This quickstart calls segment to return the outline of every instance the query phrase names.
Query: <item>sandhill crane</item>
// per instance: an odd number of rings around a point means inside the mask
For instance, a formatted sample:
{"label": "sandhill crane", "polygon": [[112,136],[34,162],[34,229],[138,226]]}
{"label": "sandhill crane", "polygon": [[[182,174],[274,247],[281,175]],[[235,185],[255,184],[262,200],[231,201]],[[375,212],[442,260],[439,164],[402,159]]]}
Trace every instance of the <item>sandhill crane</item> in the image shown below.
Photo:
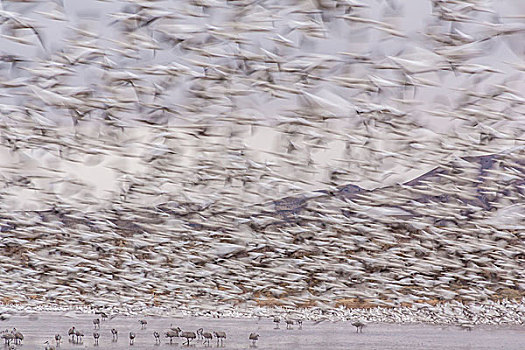
{"label": "sandhill crane", "polygon": [[47,342],[44,342],[45,348],[44,346],[44,350],[56,350],[56,347],[50,344],[49,345],[49,341],[45,341]]}
{"label": "sandhill crane", "polygon": [[160,344],[160,335],[156,330],[155,332],[154,330],[153,335],[155,339],[155,343],[157,344]]}
{"label": "sandhill crane", "polygon": [[97,312],[101,317],[102,321],[108,320],[107,319],[108,317],[106,313],[104,312]]}
{"label": "sandhill crane", "polygon": [[[84,336],[83,332],[79,331],[80,330],[75,330],[75,335],[77,339],[77,343],[82,342],[82,337]],[[80,342],[79,340],[80,337]]]}
{"label": "sandhill crane", "polygon": [[55,337],[56,345],[59,346],[61,341],[61,335],[59,334],[55,334]]}
{"label": "sandhill crane", "polygon": [[4,338],[5,344],[9,345],[10,344],[13,339],[14,341],[14,335],[11,333],[6,333],[2,334],[2,336],[3,340]]}
{"label": "sandhill crane", "polygon": [[179,335],[182,331],[183,330],[179,327],[173,327],[171,323],[170,326],[170,330],[177,333],[177,336],[179,336]]}
{"label": "sandhill crane", "polygon": [[226,337],[226,333],[222,331],[216,331],[218,332],[214,332],[214,334],[217,339],[217,344],[221,343],[222,346]]}
{"label": "sandhill crane", "polygon": [[14,336],[14,340],[15,344],[21,344],[24,338],[23,334],[15,328],[14,327],[12,333]]}
{"label": "sandhill crane", "polygon": [[111,331],[112,335],[112,341],[117,341],[118,339],[118,332],[114,327]]}
{"label": "sandhill crane", "polygon": [[294,321],[292,320],[288,320],[284,321],[286,322],[286,329],[292,329],[292,327],[294,323]]}
{"label": "sandhill crane", "polygon": [[94,328],[94,329],[98,329],[96,328],[100,329],[100,320],[101,319],[97,318],[93,320]]}
{"label": "sandhill crane", "polygon": [[95,332],[93,333],[94,341],[95,345],[98,345],[100,336],[99,332]]}
{"label": "sandhill crane", "polygon": [[358,334],[360,329],[362,334],[363,328],[365,325],[364,323],[358,320],[358,321],[353,322],[352,325],[356,327],[356,331]]}
{"label": "sandhill crane", "polygon": [[195,332],[185,331],[183,331],[180,335],[180,337],[185,338],[186,338],[187,342],[188,347],[189,345],[191,340],[196,339],[196,335]]}
{"label": "sandhill crane", "polygon": [[172,343],[173,337],[179,337],[180,329],[180,328],[172,328],[165,333],[165,337],[170,338],[170,344]]}
{"label": "sandhill crane", "polygon": [[144,329],[146,327],[147,323],[147,321],[145,320],[139,320],[139,322],[141,325],[141,329]]}
{"label": "sandhill crane", "polygon": [[274,317],[273,321],[275,324],[275,328],[273,329],[279,329],[280,318],[276,316],[277,317]]}
{"label": "sandhill crane", "polygon": [[75,330],[76,330],[74,326],[72,327],[68,330],[68,336],[71,336],[71,340],[72,342],[75,335]]}
{"label": "sandhill crane", "polygon": [[202,335],[204,339],[203,342],[204,345],[206,343],[209,347],[210,343],[210,341],[213,337],[211,333],[209,332],[203,332]]}
{"label": "sandhill crane", "polygon": [[199,328],[196,332],[197,336],[197,340],[199,340],[203,339],[202,332],[203,334],[203,328]]}
{"label": "sandhill crane", "polygon": [[252,345],[255,346],[256,344],[257,339],[258,341],[259,335],[260,334],[255,333],[250,333],[249,337],[249,341],[250,340],[252,341]]}
{"label": "sandhill crane", "polygon": [[136,336],[137,335],[133,332],[131,332],[129,333],[130,345],[133,345],[134,344],[134,340]]}

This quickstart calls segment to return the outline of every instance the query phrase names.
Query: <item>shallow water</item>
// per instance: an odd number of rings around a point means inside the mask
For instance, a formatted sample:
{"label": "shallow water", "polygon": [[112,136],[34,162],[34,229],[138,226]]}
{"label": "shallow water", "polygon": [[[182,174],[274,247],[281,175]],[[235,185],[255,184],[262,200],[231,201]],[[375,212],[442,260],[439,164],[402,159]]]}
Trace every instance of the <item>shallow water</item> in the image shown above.
{"label": "shallow water", "polygon": [[[469,332],[453,326],[377,324],[368,324],[362,333],[356,334],[355,329],[350,323],[344,322],[333,323],[325,321],[317,325],[306,320],[301,331],[295,324],[293,330],[286,330],[283,323],[279,329],[275,329],[271,319],[222,319],[145,317],[149,325],[142,331],[137,317],[118,317],[101,323],[99,346],[95,346],[92,336],[94,315],[76,315],[72,317],[48,313],[37,316],[13,316],[10,320],[0,322],[1,327],[10,329],[14,327],[23,332],[25,337],[24,344],[18,348],[24,349],[44,348],[43,342],[48,340],[54,344],[54,333],[60,333],[63,337],[60,349],[156,349],[187,348],[179,337],[172,345],[164,336],[160,345],[155,345],[153,330],[164,332],[172,324],[186,330],[194,331],[201,327],[208,331],[221,330],[227,332],[227,339],[222,349],[251,349],[248,336],[251,331],[261,334],[256,349],[406,349],[410,348],[441,349],[522,349],[525,342],[525,328],[517,326],[500,326],[496,327],[480,326]],[[84,341],[80,344],[72,344],[67,337],[67,330],[73,325],[85,333]],[[128,336],[130,331],[134,331],[137,335],[134,346],[130,346]],[[116,328],[119,332],[119,340],[112,343],[111,328]],[[199,341],[192,341],[190,348],[208,348]],[[217,348],[215,340],[210,343],[209,348]]]}

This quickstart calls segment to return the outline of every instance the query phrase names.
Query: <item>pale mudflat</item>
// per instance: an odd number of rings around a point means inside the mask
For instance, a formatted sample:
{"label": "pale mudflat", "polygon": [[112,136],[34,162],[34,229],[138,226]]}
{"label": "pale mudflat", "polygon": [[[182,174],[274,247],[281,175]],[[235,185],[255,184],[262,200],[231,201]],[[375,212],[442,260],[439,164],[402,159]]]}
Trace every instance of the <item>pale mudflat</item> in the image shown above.
{"label": "pale mudflat", "polygon": [[[58,349],[169,349],[186,348],[185,340],[176,337],[171,345],[163,333],[172,325],[183,330],[194,331],[201,327],[206,331],[222,330],[226,332],[227,338],[222,349],[252,349],[248,336],[252,331],[261,334],[256,349],[477,349],[522,349],[525,342],[525,328],[520,326],[479,326],[469,332],[454,326],[440,326],[417,324],[368,324],[361,333],[357,334],[350,322],[324,322],[317,324],[306,320],[301,331],[296,324],[288,331],[283,321],[277,330],[271,319],[232,319],[141,317],[119,317],[101,322],[99,346],[95,346],[93,336],[93,320],[96,315],[75,315],[75,317],[66,317],[60,314],[46,313],[38,316],[14,316],[7,321],[2,321],[0,325],[3,329],[15,327],[23,332],[25,337],[24,342],[18,349],[43,349],[45,340],[55,345],[54,335],[59,332],[62,336],[62,342]],[[82,344],[74,344],[67,338],[67,331],[73,325],[85,334]],[[195,340],[190,343],[190,348],[218,348],[215,337],[207,347],[200,341]],[[120,334],[117,342],[112,342],[111,329],[116,328]],[[135,345],[129,346],[129,331],[136,332]],[[155,346],[154,331],[161,332],[161,344]],[[138,319],[145,319],[149,323],[143,331]]]}

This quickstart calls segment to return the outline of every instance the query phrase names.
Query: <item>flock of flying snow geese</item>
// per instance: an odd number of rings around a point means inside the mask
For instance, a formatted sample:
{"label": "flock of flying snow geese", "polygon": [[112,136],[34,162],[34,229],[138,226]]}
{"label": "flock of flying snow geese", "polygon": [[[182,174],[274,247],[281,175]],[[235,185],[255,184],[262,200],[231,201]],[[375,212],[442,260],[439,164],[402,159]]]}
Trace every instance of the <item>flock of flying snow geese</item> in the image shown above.
{"label": "flock of flying snow geese", "polygon": [[[0,302],[8,313],[49,308],[88,308],[137,315],[146,310],[209,317],[216,315],[263,317],[292,314],[316,322],[328,320],[449,323],[468,326],[480,324],[522,324],[525,320],[525,219],[525,99],[524,2],[517,0],[414,0],[277,0],[99,1],[93,6],[73,1],[1,1],[0,7]],[[210,342],[213,332],[185,333],[177,329],[166,332]],[[15,329],[1,335],[11,343],[20,340]]]}

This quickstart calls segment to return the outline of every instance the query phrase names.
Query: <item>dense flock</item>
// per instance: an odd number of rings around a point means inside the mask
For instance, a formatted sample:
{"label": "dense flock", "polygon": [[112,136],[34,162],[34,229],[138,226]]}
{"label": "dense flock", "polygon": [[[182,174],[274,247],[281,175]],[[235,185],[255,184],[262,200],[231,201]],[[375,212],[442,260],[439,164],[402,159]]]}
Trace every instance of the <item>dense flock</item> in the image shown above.
{"label": "dense flock", "polygon": [[110,312],[272,317],[297,313],[306,320],[361,319],[366,322],[523,323],[525,279],[524,208],[525,182],[523,44],[525,6],[520,1],[456,0],[408,1],[294,0],[198,0],[190,1],[96,1],[92,7],[60,1],[2,2],[0,10],[0,167],[0,296],[6,310],[68,308]]}

